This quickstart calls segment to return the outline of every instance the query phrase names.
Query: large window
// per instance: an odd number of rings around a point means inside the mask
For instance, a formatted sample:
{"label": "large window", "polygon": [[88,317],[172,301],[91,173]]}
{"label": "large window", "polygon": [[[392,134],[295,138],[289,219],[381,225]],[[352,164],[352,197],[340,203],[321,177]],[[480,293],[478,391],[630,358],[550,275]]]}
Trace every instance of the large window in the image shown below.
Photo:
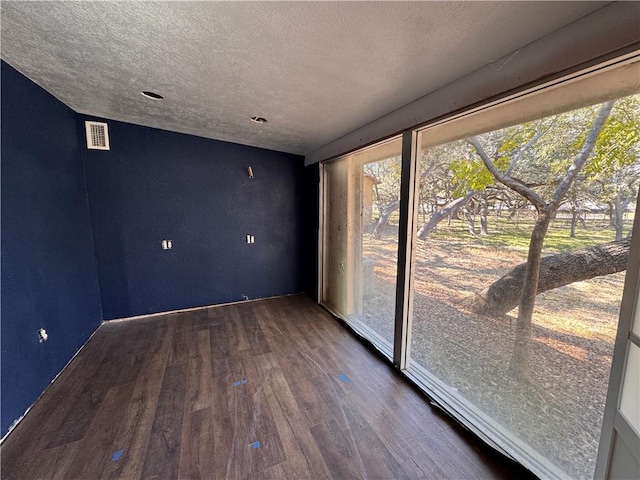
{"label": "large window", "polygon": [[[640,100],[636,62],[587,74],[409,133],[397,138],[323,164],[324,202],[322,302],[390,357],[411,378],[447,410],[489,442],[545,478],[593,478],[628,259],[632,243],[631,232],[640,183]],[[622,393],[621,412],[637,405],[637,398]],[[632,381],[626,391],[638,391]],[[638,353],[630,348],[629,359]]]}
{"label": "large window", "polygon": [[[421,149],[418,212],[410,370],[420,377],[431,379],[506,436],[524,444],[545,460],[540,466],[574,478],[591,478],[593,474],[621,298],[633,216],[629,206],[634,202],[640,180],[640,148],[636,120],[640,98],[636,96],[576,110]],[[538,290],[532,313],[521,312],[523,286],[537,255],[539,262]],[[419,144],[428,144],[429,129],[420,133]],[[597,138],[593,148],[585,147],[586,138]],[[571,181],[573,169],[581,170]]]}

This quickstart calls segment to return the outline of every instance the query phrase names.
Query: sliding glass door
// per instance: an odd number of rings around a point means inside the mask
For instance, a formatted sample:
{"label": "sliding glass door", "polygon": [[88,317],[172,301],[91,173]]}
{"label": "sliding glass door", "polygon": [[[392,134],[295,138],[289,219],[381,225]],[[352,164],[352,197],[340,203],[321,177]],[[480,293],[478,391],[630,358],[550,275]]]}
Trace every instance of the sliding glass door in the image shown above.
{"label": "sliding glass door", "polygon": [[401,168],[401,138],[395,138],[324,164],[324,193],[323,286],[322,297],[324,305],[347,322],[390,358],[392,353],[397,272],[398,234],[398,215]]}
{"label": "sliding glass door", "polygon": [[[551,476],[585,478],[593,476],[629,247],[633,214],[623,207],[634,200],[639,181],[640,161],[635,157],[638,145],[625,144],[618,158],[611,159],[604,141],[622,146],[634,128],[626,114],[640,104],[638,97],[630,97],[483,133],[469,135],[441,145],[430,146],[428,128],[419,134],[420,181],[413,287],[413,315],[409,371],[456,404],[456,408],[480,421],[510,442],[515,453],[521,450],[537,462],[537,470]],[[533,293],[534,309],[528,314],[521,312],[525,280],[535,267],[539,294]],[[595,169],[592,173],[570,178],[572,169]],[[585,146],[587,136],[595,140],[594,146]],[[537,250],[536,236],[543,242]]]}
{"label": "sliding glass door", "polygon": [[[608,384],[620,319],[620,306],[630,251],[640,243],[632,234],[640,181],[640,85],[638,59],[616,66],[604,67],[534,92],[471,111],[323,164],[322,303],[388,356],[414,382],[447,411],[489,443],[545,478],[593,478],[599,445],[602,455],[621,455],[616,438],[624,438],[627,447],[637,445],[637,391],[638,325],[619,342],[628,346],[617,354],[618,384],[625,375],[623,390]],[[621,426],[603,442],[603,418],[607,397],[620,390],[620,397],[604,427]]]}

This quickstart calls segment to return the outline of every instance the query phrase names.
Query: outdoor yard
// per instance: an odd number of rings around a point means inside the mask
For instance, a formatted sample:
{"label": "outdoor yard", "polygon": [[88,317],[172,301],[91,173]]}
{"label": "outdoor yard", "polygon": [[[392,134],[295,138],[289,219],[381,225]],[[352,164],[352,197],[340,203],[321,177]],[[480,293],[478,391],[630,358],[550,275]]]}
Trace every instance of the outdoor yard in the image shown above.
{"label": "outdoor yard", "polygon": [[[462,222],[444,223],[427,241],[418,241],[416,256],[411,361],[423,367],[450,387],[452,393],[460,395],[550,460],[571,478],[592,478],[606,396],[607,385],[625,272],[574,283],[537,296],[534,318],[531,356],[525,376],[515,377],[509,369],[515,338],[517,309],[500,318],[472,314],[467,307],[470,298],[524,260],[532,223],[524,219],[516,226],[511,222],[494,221],[488,237],[471,237]],[[361,321],[385,338],[392,338],[397,239],[394,227],[389,226],[384,236],[378,240],[369,235],[364,235],[363,256],[374,260],[375,295],[365,299]],[[613,232],[595,221],[588,230],[580,229],[575,239],[569,238],[565,223],[558,221],[552,225],[545,241],[545,254],[612,241]]]}

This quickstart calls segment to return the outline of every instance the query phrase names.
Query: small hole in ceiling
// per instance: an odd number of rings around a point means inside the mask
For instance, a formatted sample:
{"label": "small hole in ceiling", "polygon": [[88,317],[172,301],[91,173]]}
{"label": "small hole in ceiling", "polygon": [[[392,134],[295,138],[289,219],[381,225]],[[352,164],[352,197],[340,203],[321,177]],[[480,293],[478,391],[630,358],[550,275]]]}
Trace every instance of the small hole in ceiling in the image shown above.
{"label": "small hole in ceiling", "polygon": [[259,124],[267,123],[267,119],[263,117],[256,116],[252,116],[254,117],[251,117],[251,121],[255,123],[261,123]]}
{"label": "small hole in ceiling", "polygon": [[159,100],[164,98],[163,96],[154,92],[148,91],[143,91],[142,94],[144,96],[155,100]]}

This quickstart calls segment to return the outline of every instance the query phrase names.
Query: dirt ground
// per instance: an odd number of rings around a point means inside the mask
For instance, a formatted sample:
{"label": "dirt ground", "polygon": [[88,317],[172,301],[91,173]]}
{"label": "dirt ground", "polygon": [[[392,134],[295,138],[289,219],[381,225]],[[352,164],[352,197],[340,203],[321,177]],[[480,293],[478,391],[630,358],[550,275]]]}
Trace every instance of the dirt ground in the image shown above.
{"label": "dirt ground", "polygon": [[[552,462],[570,478],[592,478],[599,439],[624,277],[624,272],[566,286],[538,296],[534,315],[532,353],[526,376],[517,378],[508,370],[513,351],[517,309],[501,319],[472,314],[464,308],[464,299],[486,287],[525,258],[525,252],[505,248],[485,247],[430,239],[417,246],[411,359],[448,385],[453,393],[462,396]],[[377,240],[366,236],[364,243],[364,256],[373,260],[375,294],[365,298],[362,321],[384,338],[392,339],[396,262],[395,241],[390,239]]]}

